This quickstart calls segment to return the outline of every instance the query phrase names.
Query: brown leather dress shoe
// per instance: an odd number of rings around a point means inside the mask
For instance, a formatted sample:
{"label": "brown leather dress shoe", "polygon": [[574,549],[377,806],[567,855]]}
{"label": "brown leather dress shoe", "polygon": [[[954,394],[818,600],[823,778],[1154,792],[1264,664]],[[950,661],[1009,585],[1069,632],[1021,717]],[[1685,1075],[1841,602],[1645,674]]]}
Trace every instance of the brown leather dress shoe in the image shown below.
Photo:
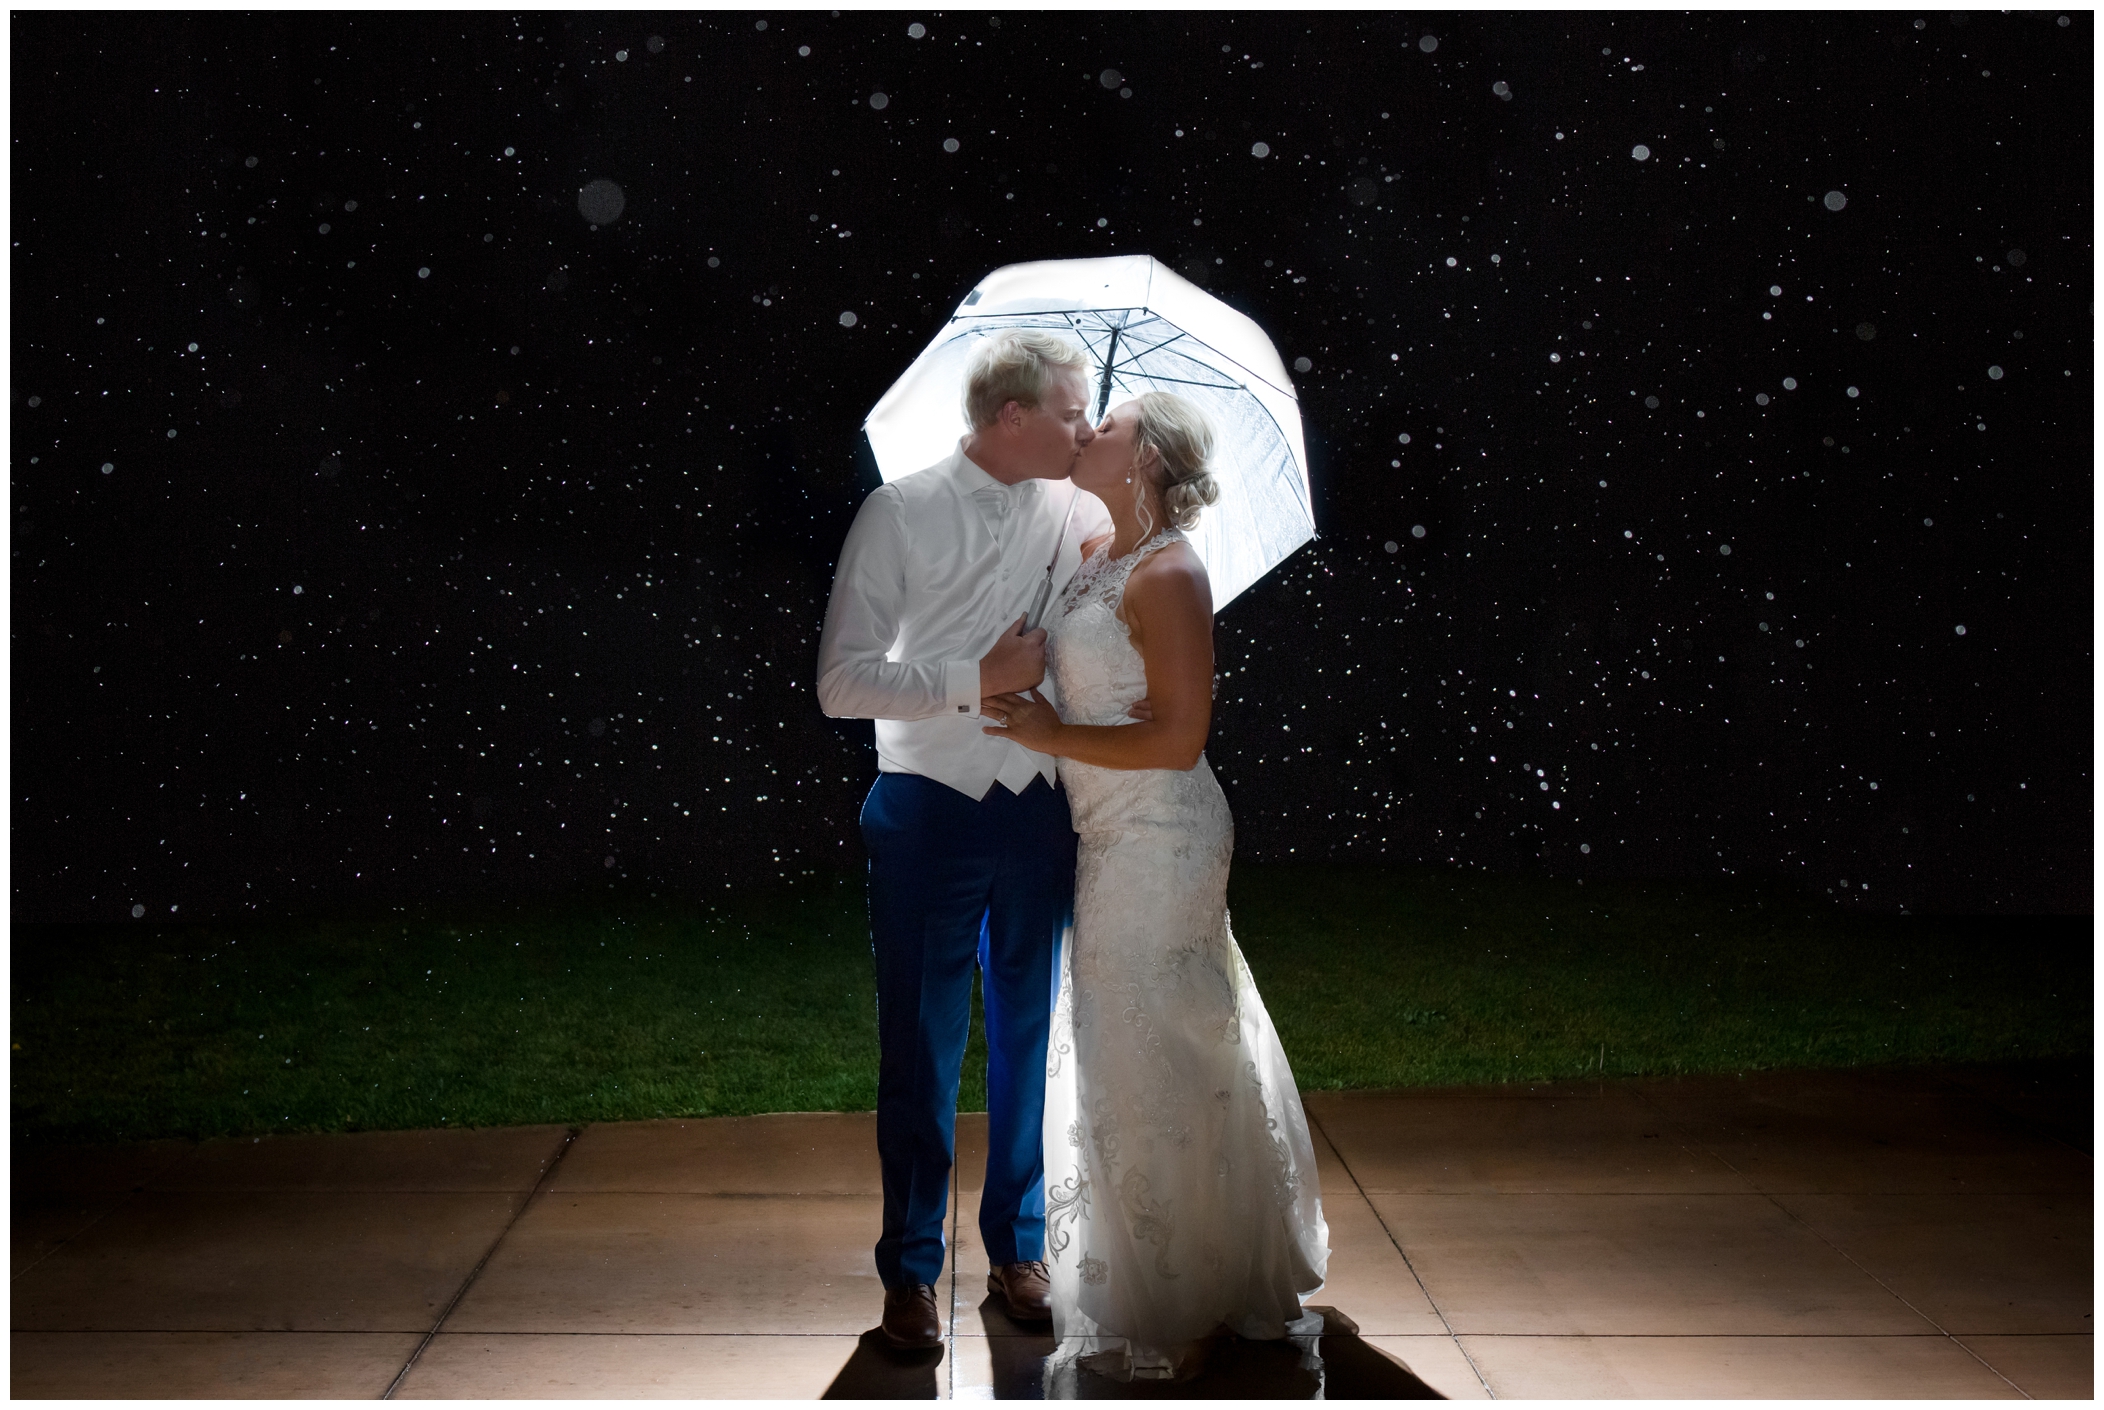
{"label": "brown leather dress shoe", "polygon": [[893,1346],[903,1350],[925,1350],[941,1345],[942,1335],[935,1288],[930,1285],[916,1284],[886,1290],[881,1329],[883,1335]]}
{"label": "brown leather dress shoe", "polygon": [[1012,1319],[1023,1321],[1045,1321],[1051,1319],[1049,1269],[1043,1261],[1022,1261],[1003,1265],[989,1271],[988,1289],[1003,1296]]}

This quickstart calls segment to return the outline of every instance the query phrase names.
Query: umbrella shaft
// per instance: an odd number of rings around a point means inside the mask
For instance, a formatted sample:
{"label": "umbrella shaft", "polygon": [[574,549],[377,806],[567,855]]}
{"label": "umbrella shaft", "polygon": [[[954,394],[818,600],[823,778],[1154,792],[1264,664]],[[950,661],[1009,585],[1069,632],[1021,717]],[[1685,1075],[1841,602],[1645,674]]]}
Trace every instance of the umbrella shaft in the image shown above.
{"label": "umbrella shaft", "polygon": [[1120,330],[1118,326],[1113,326],[1100,380],[1097,405],[1095,412],[1095,420],[1100,422],[1104,416],[1111,387],[1112,373]]}

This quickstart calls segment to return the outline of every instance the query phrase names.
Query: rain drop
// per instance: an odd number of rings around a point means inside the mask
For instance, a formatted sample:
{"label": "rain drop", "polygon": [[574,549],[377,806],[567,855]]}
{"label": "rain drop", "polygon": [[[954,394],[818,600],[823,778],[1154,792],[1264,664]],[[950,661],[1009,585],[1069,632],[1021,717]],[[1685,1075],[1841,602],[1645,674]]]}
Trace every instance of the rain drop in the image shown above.
{"label": "rain drop", "polygon": [[1312,370],[1312,362],[1307,356],[1298,356],[1293,363],[1294,370],[1301,373],[1306,373]]}
{"label": "rain drop", "polygon": [[721,261],[719,256],[710,255],[706,262],[708,268],[716,268],[720,267]]}
{"label": "rain drop", "polygon": [[660,35],[650,35],[645,46],[648,52],[654,55],[662,53],[666,45],[665,39]]}
{"label": "rain drop", "polygon": [[252,169],[258,166],[260,159],[252,155],[245,159],[245,167]]}
{"label": "rain drop", "polygon": [[1117,89],[1126,82],[1124,76],[1114,68],[1106,68],[1099,74],[1099,82],[1104,89],[1109,90]]}
{"label": "rain drop", "polygon": [[1730,556],[1732,550],[1730,544],[1719,544],[1719,550],[1721,556]]}
{"label": "rain drop", "polygon": [[1764,406],[1770,404],[1770,396],[1765,392],[1761,392],[1756,395],[1755,400],[1757,405]]}
{"label": "rain drop", "polygon": [[1429,54],[1435,52],[1439,45],[1439,41],[1434,35],[1424,34],[1418,42],[1418,46],[1422,52]]}
{"label": "rain drop", "polygon": [[617,62],[626,62],[629,56],[629,51],[626,49],[621,49],[616,51],[615,57]]}
{"label": "rain drop", "polygon": [[2001,380],[2004,375],[2003,369],[1998,365],[1991,365],[1987,371],[1988,377],[1992,380]]}
{"label": "rain drop", "polygon": [[134,904],[131,909],[131,915],[135,918],[140,918],[144,916],[146,909],[143,904]]}
{"label": "rain drop", "polygon": [[114,464],[110,462],[104,462],[100,468],[102,473],[106,475],[113,473],[114,469]]}
{"label": "rain drop", "polygon": [[952,137],[947,137],[942,144],[943,150],[947,153],[954,153],[960,150],[961,146],[959,139]]}
{"label": "rain drop", "polygon": [[193,353],[199,351],[199,344],[192,342],[187,345],[187,351]]}
{"label": "rain drop", "polygon": [[1507,82],[1500,80],[1493,83],[1491,92],[1501,99],[1509,101],[1512,97],[1512,90]]}
{"label": "rain drop", "polygon": [[1955,626],[1955,634],[1959,636],[1963,636],[1967,634],[1967,629],[1965,625],[1960,624]]}
{"label": "rain drop", "polygon": [[869,106],[874,110],[882,111],[888,107],[891,101],[889,96],[882,91],[872,92],[868,100]]}
{"label": "rain drop", "polygon": [[1399,435],[1398,439],[1400,444],[1409,445],[1412,440],[1411,433],[1404,432]]}
{"label": "rain drop", "polygon": [[1771,285],[1768,292],[1772,296],[1780,296],[1783,292],[1781,285]]}
{"label": "rain drop", "polygon": [[1636,144],[1631,150],[1631,155],[1636,161],[1641,162],[1648,160],[1652,152],[1646,144]]}
{"label": "rain drop", "polygon": [[1583,854],[1590,854],[1590,843],[1581,843],[1579,850]]}
{"label": "rain drop", "polygon": [[1655,395],[1647,395],[1644,399],[1644,405],[1649,409],[1657,409],[1661,404],[1660,399]]}
{"label": "rain drop", "polygon": [[1848,197],[1842,192],[1838,190],[1831,190],[1824,195],[1824,206],[1831,211],[1838,212],[1845,208],[1848,203]]}
{"label": "rain drop", "polygon": [[1860,389],[1853,385],[1846,388],[1846,395],[1851,399],[1860,397]]}
{"label": "rain drop", "polygon": [[1394,540],[1386,540],[1383,546],[1386,553],[1393,554],[1399,551],[1399,544]]}
{"label": "rain drop", "polygon": [[515,155],[515,148],[508,146],[503,149],[503,155],[508,158]]}
{"label": "rain drop", "polygon": [[917,40],[925,37],[927,31],[925,26],[917,21],[909,25],[906,32],[910,38]]}
{"label": "rain drop", "polygon": [[1423,525],[1419,524],[1411,526],[1410,532],[1412,537],[1418,539],[1423,539],[1426,535],[1427,531]]}
{"label": "rain drop", "polygon": [[1445,259],[1445,267],[1452,268],[1457,267],[1459,261],[1454,257],[1450,256]]}
{"label": "rain drop", "polygon": [[1269,144],[1259,140],[1251,147],[1251,155],[1258,159],[1263,159],[1269,156],[1271,151]]}
{"label": "rain drop", "polygon": [[844,328],[852,328],[859,322],[858,315],[852,311],[843,311],[838,318],[839,325]]}
{"label": "rain drop", "polygon": [[1785,390],[1795,390],[1798,385],[1797,380],[1793,377],[1785,377],[1782,381],[1782,385]]}
{"label": "rain drop", "polygon": [[304,589],[302,585],[295,584],[292,590],[294,595],[303,595]]}
{"label": "rain drop", "polygon": [[2026,263],[2028,257],[2025,251],[2020,248],[2011,248],[2006,255],[2006,262],[2012,267],[2021,267]]}
{"label": "rain drop", "polygon": [[428,279],[431,272],[429,266],[421,266],[417,272],[418,279]]}
{"label": "rain drop", "polygon": [[1097,228],[1105,228],[1108,224],[1108,219],[1099,217],[1096,222]]}
{"label": "rain drop", "polygon": [[27,401],[27,405],[32,408],[40,406],[42,400],[40,396],[30,396]]}
{"label": "rain drop", "polygon": [[1859,339],[1866,342],[1874,340],[1877,335],[1877,328],[1872,322],[1864,321],[1857,324],[1854,333]]}
{"label": "rain drop", "polygon": [[593,225],[608,225],[619,219],[625,209],[625,192],[617,183],[604,177],[589,182],[580,191],[576,202],[581,215]]}

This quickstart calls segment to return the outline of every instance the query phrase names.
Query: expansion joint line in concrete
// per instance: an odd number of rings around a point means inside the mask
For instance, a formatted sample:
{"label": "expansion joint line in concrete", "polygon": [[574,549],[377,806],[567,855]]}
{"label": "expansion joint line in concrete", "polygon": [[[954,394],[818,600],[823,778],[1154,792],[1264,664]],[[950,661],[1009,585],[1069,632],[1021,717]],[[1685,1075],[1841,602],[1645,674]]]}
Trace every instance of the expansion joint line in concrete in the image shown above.
{"label": "expansion joint line in concrete", "polygon": [[561,1160],[584,1128],[570,1126],[534,1185],[461,1284],[379,1399],[391,1400],[516,1224],[533,1202],[546,1188]]}
{"label": "expansion joint line in concrete", "polygon": [[1327,1134],[1318,1117],[1312,1113],[1306,1113],[1306,1118],[1329,1146],[1353,1183],[1356,1192],[1380,1225],[1441,1322],[1454,1346],[1477,1376],[1487,1396],[1496,1400],[1496,1393],[1467,1349],[1460,1341],[1444,1311],[1434,1298],[1392,1229],[1369,1198],[1341,1149]]}
{"label": "expansion joint line in concrete", "polygon": [[1847,1262],[1932,1328],[2023,1398],[2034,1398],[1921,1308],[1916,1305],[1846,1251],[1809,1224],[1767,1190],[1762,1189],[1727,1157],[1709,1146],[1639,1089],[1635,1094],[1689,1143],[1702,1149],[1736,1175],[1784,1216]]}

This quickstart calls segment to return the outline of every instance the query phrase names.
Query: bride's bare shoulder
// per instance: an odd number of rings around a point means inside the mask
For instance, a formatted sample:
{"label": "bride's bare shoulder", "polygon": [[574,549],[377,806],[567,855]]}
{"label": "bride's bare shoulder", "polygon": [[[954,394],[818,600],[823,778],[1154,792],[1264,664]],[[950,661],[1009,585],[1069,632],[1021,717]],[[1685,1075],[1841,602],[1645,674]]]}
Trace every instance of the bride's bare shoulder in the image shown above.
{"label": "bride's bare shoulder", "polygon": [[1149,555],[1132,570],[1126,589],[1128,599],[1136,594],[1144,600],[1158,597],[1166,599],[1189,596],[1210,605],[1210,584],[1204,562],[1187,541],[1175,541]]}
{"label": "bride's bare shoulder", "polygon": [[1114,536],[1114,531],[1108,530],[1100,534],[1082,541],[1080,545],[1081,558],[1085,562],[1100,548],[1111,541]]}

